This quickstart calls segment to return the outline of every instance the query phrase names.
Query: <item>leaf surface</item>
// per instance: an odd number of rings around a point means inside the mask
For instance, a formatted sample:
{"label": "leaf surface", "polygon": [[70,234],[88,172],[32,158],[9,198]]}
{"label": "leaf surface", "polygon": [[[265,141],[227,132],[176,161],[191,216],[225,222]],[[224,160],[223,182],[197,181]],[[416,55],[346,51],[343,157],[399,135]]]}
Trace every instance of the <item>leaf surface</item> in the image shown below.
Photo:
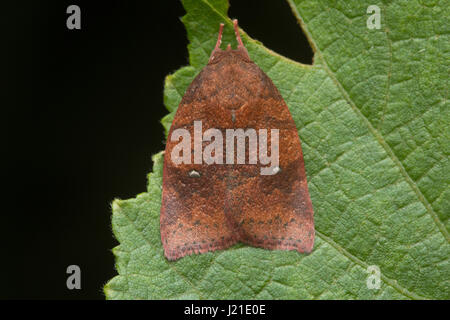
{"label": "leaf surface", "polygon": [[[447,100],[450,42],[448,20],[450,4],[447,0],[348,1],[330,0],[288,0],[294,14],[310,42],[315,54],[313,66],[299,64],[275,53],[242,31],[242,37],[251,57],[271,78],[283,96],[296,123],[302,143],[309,188],[315,212],[316,240],[312,254],[303,255],[296,252],[272,251],[239,245],[227,250],[186,257],[171,263],[164,258],[159,230],[163,153],[155,155],[153,172],[148,176],[148,190],[134,199],[114,201],[112,223],[114,233],[121,245],[113,249],[118,275],[107,283],[104,289],[107,299],[450,299],[449,235],[450,196],[449,181],[450,163],[449,104]],[[164,96],[166,107],[171,113],[161,121],[167,132],[176,109],[188,85],[207,62],[216,41],[219,23],[225,23],[224,43],[235,43],[231,20],[227,17],[228,3],[224,0],[184,0],[183,4],[187,13],[182,19],[188,32],[190,65],[166,77]],[[368,29],[366,23],[369,16],[366,8],[376,4],[381,10],[381,29]],[[380,289],[368,289],[368,266],[376,266],[381,270]]]}

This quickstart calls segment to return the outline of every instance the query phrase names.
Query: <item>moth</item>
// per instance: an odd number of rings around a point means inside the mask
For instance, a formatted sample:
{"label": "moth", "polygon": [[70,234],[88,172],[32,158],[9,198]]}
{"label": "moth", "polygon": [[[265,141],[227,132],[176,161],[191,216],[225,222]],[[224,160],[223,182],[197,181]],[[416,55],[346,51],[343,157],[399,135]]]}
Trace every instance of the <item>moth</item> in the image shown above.
{"label": "moth", "polygon": [[160,221],[161,240],[167,260],[175,260],[187,255],[225,249],[239,242],[253,246],[273,250],[295,250],[302,253],[310,253],[314,243],[314,230],[313,209],[308,190],[301,145],[296,126],[285,102],[270,78],[252,61],[241,39],[237,20],[232,20],[238,45],[234,50],[229,44],[225,51],[220,48],[224,24],[220,24],[218,39],[207,64],[188,87],[179,105],[170,129],[164,155],[162,198]]}

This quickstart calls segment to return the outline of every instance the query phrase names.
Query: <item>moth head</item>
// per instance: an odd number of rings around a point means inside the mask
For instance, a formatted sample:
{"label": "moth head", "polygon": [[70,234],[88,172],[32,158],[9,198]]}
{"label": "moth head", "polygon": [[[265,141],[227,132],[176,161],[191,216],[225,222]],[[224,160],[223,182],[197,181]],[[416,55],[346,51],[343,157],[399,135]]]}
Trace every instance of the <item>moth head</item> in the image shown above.
{"label": "moth head", "polygon": [[236,18],[233,21],[234,30],[235,30],[236,39],[238,43],[237,49],[232,50],[229,43],[226,50],[220,49],[221,42],[223,31],[224,24],[222,22],[220,25],[218,38],[214,49],[211,54],[208,64],[215,64],[219,62],[225,61],[229,62],[236,61],[240,61],[251,62],[248,52],[243,43],[241,39],[238,27],[238,22]]}

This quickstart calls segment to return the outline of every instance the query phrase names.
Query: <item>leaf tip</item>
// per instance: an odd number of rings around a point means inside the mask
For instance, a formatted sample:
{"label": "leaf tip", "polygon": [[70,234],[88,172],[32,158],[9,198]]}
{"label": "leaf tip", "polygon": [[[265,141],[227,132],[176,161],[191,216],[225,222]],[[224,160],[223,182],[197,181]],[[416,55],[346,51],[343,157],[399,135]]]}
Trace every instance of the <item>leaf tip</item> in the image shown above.
{"label": "leaf tip", "polygon": [[121,208],[121,203],[122,205],[123,200],[116,198],[118,199],[114,199],[111,205],[113,213],[117,213],[120,212]]}

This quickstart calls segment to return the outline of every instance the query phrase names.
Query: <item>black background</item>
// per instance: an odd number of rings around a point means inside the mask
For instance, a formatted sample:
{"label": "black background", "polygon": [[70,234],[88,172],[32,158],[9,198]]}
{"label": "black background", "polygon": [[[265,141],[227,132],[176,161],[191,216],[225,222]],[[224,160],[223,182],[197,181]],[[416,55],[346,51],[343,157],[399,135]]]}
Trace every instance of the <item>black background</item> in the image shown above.
{"label": "black background", "polygon": [[[163,104],[163,85],[165,76],[188,64],[187,36],[180,19],[185,13],[180,1],[23,1],[3,6],[2,22],[4,65],[2,76],[7,78],[2,90],[1,134],[3,147],[1,178],[4,187],[0,238],[2,245],[0,268],[2,279],[0,299],[104,299],[102,286],[116,274],[111,249],[119,243],[113,238],[110,223],[110,203],[115,198],[127,199],[145,191],[147,174],[152,168],[151,156],[164,148],[164,135],[159,120],[167,113]],[[296,61],[312,64],[312,52],[286,2],[277,0],[235,0],[230,2],[230,17],[239,19],[240,27],[271,49]],[[66,267],[72,264],[80,265],[82,275],[82,290],[66,289]],[[75,3],[81,7],[81,30],[67,30],[66,25],[66,7]]]}

